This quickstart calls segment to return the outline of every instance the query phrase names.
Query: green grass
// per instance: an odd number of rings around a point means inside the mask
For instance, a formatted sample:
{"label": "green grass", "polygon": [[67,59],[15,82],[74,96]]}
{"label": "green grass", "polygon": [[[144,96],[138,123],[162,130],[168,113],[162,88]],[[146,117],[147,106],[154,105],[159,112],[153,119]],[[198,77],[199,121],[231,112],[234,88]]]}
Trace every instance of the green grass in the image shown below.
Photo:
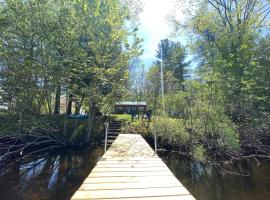
{"label": "green grass", "polygon": [[131,122],[132,121],[131,116],[130,114],[111,114],[111,117],[117,120],[126,121],[127,122]]}

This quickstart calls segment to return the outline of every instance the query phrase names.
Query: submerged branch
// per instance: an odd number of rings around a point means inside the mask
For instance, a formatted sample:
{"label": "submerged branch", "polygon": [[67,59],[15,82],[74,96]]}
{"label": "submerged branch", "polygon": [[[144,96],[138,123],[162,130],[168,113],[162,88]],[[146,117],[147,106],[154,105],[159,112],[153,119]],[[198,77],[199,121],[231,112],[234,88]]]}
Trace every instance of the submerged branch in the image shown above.
{"label": "submerged branch", "polygon": [[50,130],[41,129],[37,129],[32,131],[28,133],[12,135],[8,135],[0,137],[0,166],[3,166],[7,164],[14,158],[18,159],[23,158],[29,157],[31,155],[51,149],[61,148],[62,147],[67,146],[69,142],[59,131],[50,129]]}

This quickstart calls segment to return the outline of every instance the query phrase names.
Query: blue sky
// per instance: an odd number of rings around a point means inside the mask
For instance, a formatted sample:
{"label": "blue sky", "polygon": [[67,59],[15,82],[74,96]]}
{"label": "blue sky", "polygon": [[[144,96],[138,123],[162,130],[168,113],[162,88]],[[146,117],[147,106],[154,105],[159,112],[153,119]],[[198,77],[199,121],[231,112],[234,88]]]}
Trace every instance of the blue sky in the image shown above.
{"label": "blue sky", "polygon": [[[145,39],[143,43],[144,53],[141,57],[147,69],[149,67],[155,58],[156,51],[159,41],[162,39],[168,38],[172,40],[180,40],[182,44],[187,42],[184,37],[172,38],[170,37],[172,30],[168,22],[167,16],[172,13],[176,5],[175,0],[142,0],[144,6],[143,11],[140,15],[140,19],[139,36]],[[179,9],[177,13],[177,19],[182,19],[184,16]]]}

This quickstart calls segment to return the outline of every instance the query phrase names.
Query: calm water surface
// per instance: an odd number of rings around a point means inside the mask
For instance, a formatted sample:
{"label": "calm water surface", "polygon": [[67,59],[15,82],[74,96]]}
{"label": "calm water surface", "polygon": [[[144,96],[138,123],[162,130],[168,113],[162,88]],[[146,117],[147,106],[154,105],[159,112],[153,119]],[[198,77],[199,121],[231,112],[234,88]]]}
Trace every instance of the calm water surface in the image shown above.
{"label": "calm water surface", "polygon": [[[5,169],[1,169],[0,180],[0,200],[65,200],[70,198],[78,188],[90,172],[103,153],[103,148],[96,147],[91,149],[87,148],[67,151],[61,151],[33,157],[26,161],[22,162],[14,162]],[[235,165],[235,166],[228,165],[227,168],[236,172],[251,173],[251,175],[247,177],[232,175],[223,175],[217,171],[214,167],[209,164],[202,164],[180,156],[175,153],[168,153],[161,152],[160,155],[175,175],[188,189],[198,200],[266,200],[270,199],[270,162],[263,162],[258,166],[253,162]]]}
{"label": "calm water surface", "polygon": [[268,161],[261,162],[259,167],[257,162],[253,161],[248,161],[232,165],[230,164],[223,164],[222,169],[235,173],[246,174],[244,175],[251,174],[248,176],[243,176],[228,174],[224,175],[214,166],[209,163],[203,164],[187,158],[182,157],[175,153],[166,153],[164,152],[159,154],[174,174],[193,195],[198,200],[270,200],[270,162]]}
{"label": "calm water surface", "polygon": [[103,148],[99,147],[93,148],[86,148],[69,151],[62,151],[41,156],[36,156],[24,162],[20,163],[15,162],[8,166],[6,171],[0,175],[0,199],[3,200],[52,200],[63,200],[70,199],[71,197],[79,187],[87,176],[91,171],[100,157],[103,155]]}

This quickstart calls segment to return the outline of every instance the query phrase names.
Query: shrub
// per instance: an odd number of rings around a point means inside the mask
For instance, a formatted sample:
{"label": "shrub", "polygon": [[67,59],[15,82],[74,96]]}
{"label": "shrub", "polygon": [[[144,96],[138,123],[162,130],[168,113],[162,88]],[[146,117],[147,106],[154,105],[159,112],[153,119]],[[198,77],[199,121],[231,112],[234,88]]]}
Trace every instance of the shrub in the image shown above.
{"label": "shrub", "polygon": [[123,133],[140,134],[145,135],[149,133],[149,126],[148,122],[136,121],[134,122],[126,122],[125,126],[122,129],[122,133]]}
{"label": "shrub", "polygon": [[185,128],[184,121],[181,119],[176,119],[164,117],[156,117],[151,124],[150,129],[153,134],[155,130],[157,132],[157,136],[162,140],[166,140],[170,143],[175,144],[183,144],[187,143],[189,139],[189,135]]}
{"label": "shrub", "polygon": [[196,145],[192,151],[192,154],[195,159],[200,161],[204,161],[206,158],[206,150],[203,145]]}

